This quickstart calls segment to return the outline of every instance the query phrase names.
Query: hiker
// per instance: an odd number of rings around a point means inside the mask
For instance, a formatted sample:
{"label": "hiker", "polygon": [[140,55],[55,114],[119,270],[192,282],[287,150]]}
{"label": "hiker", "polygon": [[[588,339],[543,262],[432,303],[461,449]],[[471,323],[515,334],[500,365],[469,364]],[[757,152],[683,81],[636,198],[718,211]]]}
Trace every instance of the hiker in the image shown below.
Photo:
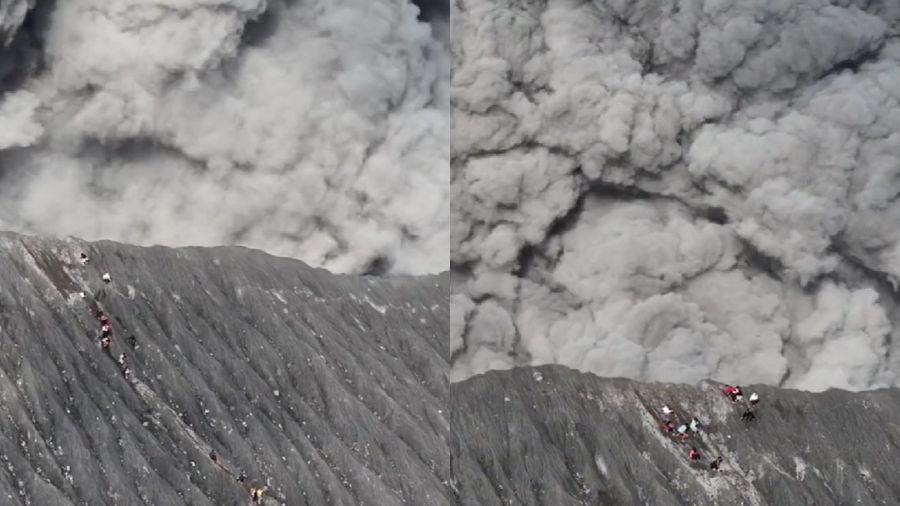
{"label": "hiker", "polygon": [[134,349],[138,348],[137,347],[137,342],[136,338],[133,334],[127,338],[128,344]]}
{"label": "hiker", "polygon": [[80,254],[80,261],[82,265],[86,265],[89,263],[89,259],[87,255],[83,252],[81,253]]}
{"label": "hiker", "polygon": [[120,366],[124,366],[125,364],[126,356],[123,352],[118,358],[118,360],[117,361]]}
{"label": "hiker", "polygon": [[212,449],[209,454],[210,459],[215,463],[218,464],[218,458],[217,454],[214,449]]}
{"label": "hiker", "polygon": [[132,375],[132,373],[129,367],[125,366],[123,367],[122,373],[126,380],[130,380]]}
{"label": "hiker", "polygon": [[748,409],[741,415],[741,420],[745,422],[749,422],[755,419],[755,415],[752,411]]}
{"label": "hiker", "polygon": [[681,424],[677,429],[677,438],[682,442],[688,439],[689,436],[687,432],[688,430],[688,425],[684,424]]}
{"label": "hiker", "polygon": [[688,456],[690,460],[695,461],[693,460],[698,460],[700,457],[700,455],[696,448],[692,447],[689,452]]}
{"label": "hiker", "polygon": [[80,291],[79,294],[81,299],[86,299],[86,293],[84,291]]}
{"label": "hiker", "polygon": [[750,397],[749,401],[751,405],[756,405],[759,401],[759,395],[755,392],[753,392]]}
{"label": "hiker", "polygon": [[662,428],[666,433],[670,433],[674,431],[675,429],[674,423],[670,420],[666,420],[663,424],[661,424]]}
{"label": "hiker", "polygon": [[110,324],[110,321],[108,316],[104,314],[101,314],[98,318],[98,319],[101,324],[102,325],[106,325]]}
{"label": "hiker", "polygon": [[235,479],[239,482],[242,483],[246,481],[247,476],[244,470],[241,470],[239,473],[238,477]]}
{"label": "hiker", "polygon": [[101,329],[102,332],[101,335],[102,338],[109,338],[111,334],[111,326],[107,323],[102,326]]}
{"label": "hiker", "polygon": [[720,470],[720,466],[724,459],[720,454],[715,460],[711,461],[709,466],[711,470],[718,471]]}
{"label": "hiker", "polygon": [[665,418],[666,419],[670,419],[674,412],[671,407],[667,404],[662,407],[662,412]]}
{"label": "hiker", "polygon": [[265,486],[260,488],[251,488],[251,498],[254,503],[258,503],[261,501],[263,494],[265,490]]}
{"label": "hiker", "polygon": [[726,385],[723,389],[723,394],[730,398],[731,402],[735,403],[738,399],[738,396],[742,395],[741,391],[739,386]]}
{"label": "hiker", "polygon": [[107,272],[108,273],[104,273],[101,278],[102,279],[104,283],[109,284],[111,281],[111,277],[109,273]]}
{"label": "hiker", "polygon": [[702,426],[700,422],[697,417],[693,417],[690,423],[690,430],[695,433],[699,431]]}
{"label": "hiker", "polygon": [[110,348],[111,340],[108,336],[103,336],[100,341],[102,350],[105,352],[109,353],[110,352]]}

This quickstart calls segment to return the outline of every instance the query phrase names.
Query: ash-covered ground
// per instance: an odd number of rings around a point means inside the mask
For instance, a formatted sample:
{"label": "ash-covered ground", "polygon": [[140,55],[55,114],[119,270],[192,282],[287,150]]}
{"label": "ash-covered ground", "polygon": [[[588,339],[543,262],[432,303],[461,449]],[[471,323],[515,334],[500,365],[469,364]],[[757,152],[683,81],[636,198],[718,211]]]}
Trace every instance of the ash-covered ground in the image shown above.
{"label": "ash-covered ground", "polygon": [[[790,504],[818,505],[897,505],[900,491],[895,471],[900,463],[900,391],[893,389],[856,393],[837,390],[813,393],[757,385],[744,387],[744,393],[758,392],[762,399],[755,408],[756,419],[746,424],[740,419],[745,405],[732,403],[720,392],[721,385],[709,382],[694,386],[602,378],[556,365],[491,372],[450,385],[453,406],[451,443],[452,467],[459,504],[475,506],[514,505],[596,505],[713,506],[717,505],[778,506]],[[679,423],[696,416],[706,426],[682,443],[660,430],[662,405],[670,404]],[[710,470],[709,462],[720,455],[724,458],[719,471]],[[690,461],[687,455],[692,446],[699,450],[700,460]]]}
{"label": "ash-covered ground", "polygon": [[[249,504],[249,489],[266,486],[264,504],[355,505],[450,504],[447,385],[448,275],[375,278],[331,274],[296,261],[236,247],[172,249],[75,240],[48,240],[5,233],[0,236],[0,498],[0,504],[64,505],[75,504],[217,505]],[[101,329],[92,304],[110,317],[112,337],[109,353],[100,348]],[[129,376],[116,361],[123,353]],[[113,281],[105,285],[100,276],[108,271]],[[83,251],[90,259],[84,267],[78,257]],[[236,480],[241,470],[246,471],[246,482]]]}

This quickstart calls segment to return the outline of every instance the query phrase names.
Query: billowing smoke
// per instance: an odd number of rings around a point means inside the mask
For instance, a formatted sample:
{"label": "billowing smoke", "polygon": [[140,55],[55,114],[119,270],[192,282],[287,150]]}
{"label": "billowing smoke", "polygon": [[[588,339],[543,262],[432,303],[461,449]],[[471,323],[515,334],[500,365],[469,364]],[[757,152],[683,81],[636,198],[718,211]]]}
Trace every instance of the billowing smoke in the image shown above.
{"label": "billowing smoke", "polygon": [[900,4],[875,0],[594,0],[499,1],[487,3],[462,0],[453,4],[451,101],[453,105],[451,267],[455,281],[451,309],[452,380],[522,364],[560,363],[602,375],[690,383],[706,378],[745,383],[759,382],[813,390],[835,387],[856,390],[900,384],[900,314],[897,310],[900,252]]}
{"label": "billowing smoke", "polygon": [[141,244],[192,245],[241,244],[300,259],[335,271],[419,273],[443,271],[449,266],[449,47],[410,0],[138,0],[120,3],[101,0],[2,2],[0,33],[8,42],[0,60],[0,74],[6,90],[0,102],[0,228],[35,233],[113,239]]}

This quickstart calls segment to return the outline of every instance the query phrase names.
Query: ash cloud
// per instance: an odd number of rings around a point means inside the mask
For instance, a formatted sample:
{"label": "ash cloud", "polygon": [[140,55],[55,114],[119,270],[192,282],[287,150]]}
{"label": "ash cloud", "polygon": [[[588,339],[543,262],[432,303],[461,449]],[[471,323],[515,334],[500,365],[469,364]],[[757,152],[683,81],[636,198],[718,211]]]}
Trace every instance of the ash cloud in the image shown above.
{"label": "ash cloud", "polygon": [[353,0],[298,2],[286,0],[142,1],[122,3],[93,0],[6,2],[0,33],[8,39],[3,51],[5,93],[0,100],[0,228],[32,233],[114,239],[139,244],[193,245],[242,244],[341,272],[427,273],[445,270],[449,263],[449,53],[439,25],[421,21],[419,9],[407,0]]}
{"label": "ash cloud", "polygon": [[794,2],[708,0],[623,2],[618,0],[525,2],[508,0],[489,5],[467,1],[453,3],[451,100],[453,105],[451,267],[455,279],[451,310],[452,380],[523,364],[559,363],[603,375],[649,380],[694,382],[706,378],[820,390],[832,387],[859,390],[900,384],[897,283],[900,278],[900,200],[900,135],[900,9],[890,2],[805,0]]}

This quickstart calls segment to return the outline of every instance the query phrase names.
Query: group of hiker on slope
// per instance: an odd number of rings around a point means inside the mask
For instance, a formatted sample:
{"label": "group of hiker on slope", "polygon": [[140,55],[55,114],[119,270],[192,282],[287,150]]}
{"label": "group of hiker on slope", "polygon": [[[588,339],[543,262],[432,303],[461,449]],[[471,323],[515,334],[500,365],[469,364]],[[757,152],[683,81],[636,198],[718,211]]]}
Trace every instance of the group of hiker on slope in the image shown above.
{"label": "group of hiker on slope", "polygon": [[[687,442],[693,434],[699,433],[703,427],[699,419],[695,416],[688,421],[678,424],[674,422],[675,411],[666,403],[662,408],[663,421],[661,425],[662,431],[672,435],[678,442]],[[760,399],[758,394],[755,392],[750,395],[740,419],[744,422],[749,422],[755,419],[754,408]],[[735,405],[744,401],[744,396],[740,386],[725,385],[722,390],[723,394]],[[718,471],[724,459],[719,455],[709,463],[709,468],[714,471]],[[689,460],[696,461],[701,459],[700,453],[695,446],[691,446],[688,455]]]}
{"label": "group of hiker on slope", "polygon": [[[112,342],[112,326],[109,318],[96,302],[92,302],[88,308],[101,325],[99,338],[101,349],[112,358],[111,346]],[[116,360],[125,379],[130,382],[133,373],[126,363],[126,354],[122,352]],[[252,502],[256,504],[261,502],[267,487],[255,487],[251,486],[249,491]],[[219,461],[216,451],[211,449],[209,456],[213,463],[226,470]],[[248,477],[242,469],[235,479],[244,485]],[[88,256],[83,251],[80,255],[80,261],[83,266],[87,265],[90,261]],[[105,273],[100,277],[105,284],[111,283],[112,279],[110,273]],[[137,348],[135,335],[129,335],[128,342],[133,349]],[[88,297],[85,292],[81,292],[81,299]]]}

